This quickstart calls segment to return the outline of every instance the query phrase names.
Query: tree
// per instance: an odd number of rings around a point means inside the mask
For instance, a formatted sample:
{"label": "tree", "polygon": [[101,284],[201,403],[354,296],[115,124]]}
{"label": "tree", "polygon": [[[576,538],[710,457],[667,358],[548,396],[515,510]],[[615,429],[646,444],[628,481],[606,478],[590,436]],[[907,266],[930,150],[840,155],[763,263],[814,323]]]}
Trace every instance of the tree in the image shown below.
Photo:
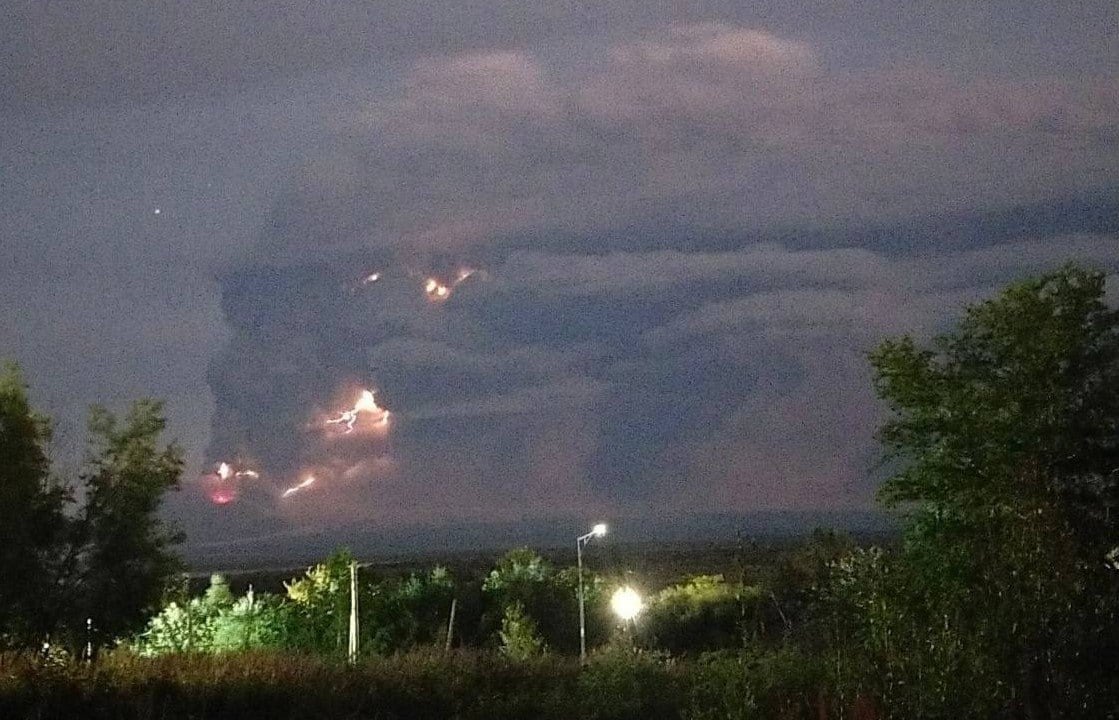
{"label": "tree", "polygon": [[296,647],[330,653],[343,653],[346,647],[350,603],[349,582],[350,565],[355,561],[349,550],[342,549],[337,551],[324,562],[308,569],[302,578],[285,583],[288,598],[293,604],[290,618],[291,622],[288,632],[288,641]]}
{"label": "tree", "polygon": [[25,645],[39,640],[50,630],[57,607],[56,585],[65,532],[64,506],[68,498],[66,490],[52,481],[46,447],[50,437],[50,429],[46,419],[32,411],[21,374],[15,364],[0,366],[0,647]]}
{"label": "tree", "polygon": [[164,590],[181,566],[171,547],[181,541],[181,535],[167,527],[157,516],[163,495],[168,489],[177,489],[183,466],[182,451],[174,444],[160,446],[160,437],[166,425],[160,401],[142,400],[135,403],[122,422],[102,408],[93,407],[89,424],[91,436],[89,463],[81,478],[86,501],[75,525],[71,553],[72,601],[77,616],[72,618],[74,628],[84,627],[85,618],[91,618],[99,640],[111,641],[138,630],[152,611],[156,610]]}
{"label": "tree", "polygon": [[446,636],[449,612],[455,588],[453,579],[445,567],[436,566],[428,573],[420,575],[412,574],[405,578],[393,579],[363,586],[363,594],[359,609],[361,614],[362,646],[383,654],[401,651],[422,644],[433,644],[444,640]]}
{"label": "tree", "polygon": [[[910,337],[888,340],[871,354],[878,392],[893,412],[880,431],[889,459],[899,470],[880,490],[884,502],[905,512],[908,522],[902,557],[912,584],[910,615],[916,625],[950,627],[975,655],[974,667],[989,668],[991,682],[978,687],[989,708],[1014,707],[1032,718],[1102,716],[1103,708],[1119,706],[1115,673],[1100,669],[1119,662],[1119,574],[1107,566],[1107,556],[1117,543],[1111,515],[1119,499],[1119,314],[1104,303],[1104,275],[1068,266],[1051,274],[1012,285],[996,298],[969,308],[959,326],[924,349]],[[907,652],[924,653],[929,643],[916,643]]]}
{"label": "tree", "polygon": [[546,652],[547,648],[534,620],[525,612],[525,608],[518,600],[505,607],[502,617],[501,628],[499,634],[501,651],[508,656],[516,660],[526,660],[540,655]]}
{"label": "tree", "polygon": [[[522,613],[529,617],[549,648],[564,652],[576,652],[579,646],[578,627],[578,574],[576,568],[565,568],[557,572],[553,566],[530,548],[518,548],[510,551],[500,558],[482,585],[489,605],[483,624],[490,633],[497,632],[509,607],[519,603]],[[588,642],[593,643],[602,638],[609,624],[602,621],[608,611],[602,600],[602,583],[600,578],[584,569],[584,588],[587,617],[586,625]]]}
{"label": "tree", "polygon": [[213,574],[208,588],[202,597],[192,598],[186,597],[186,582],[175,594],[176,598],[167,603],[163,609],[149,620],[145,629],[136,639],[133,646],[140,654],[153,655],[171,652],[210,652],[214,647],[215,622],[219,616],[233,606],[234,599],[225,576]]}
{"label": "tree", "polygon": [[251,589],[241,598],[234,597],[225,578],[219,574],[213,574],[207,591],[200,597],[190,598],[180,596],[170,602],[148,622],[147,626],[130,647],[141,655],[189,652],[212,653],[281,646],[288,636],[290,607],[277,596],[266,594],[257,597]]}

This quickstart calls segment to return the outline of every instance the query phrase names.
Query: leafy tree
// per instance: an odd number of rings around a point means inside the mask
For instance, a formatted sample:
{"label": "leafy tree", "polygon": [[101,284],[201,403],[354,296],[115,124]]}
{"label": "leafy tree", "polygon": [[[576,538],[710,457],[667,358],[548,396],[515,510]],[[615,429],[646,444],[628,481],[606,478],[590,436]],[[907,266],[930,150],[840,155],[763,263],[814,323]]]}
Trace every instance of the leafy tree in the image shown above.
{"label": "leafy tree", "polygon": [[290,626],[289,606],[279,597],[269,594],[255,595],[251,590],[221,610],[212,622],[212,652],[219,652],[281,647],[285,644]]}
{"label": "leafy tree", "polygon": [[157,516],[164,492],[178,487],[183,466],[182,452],[176,444],[160,446],[160,437],[166,425],[161,402],[145,399],[135,403],[122,422],[103,408],[93,408],[89,424],[91,436],[90,459],[81,481],[85,502],[74,527],[69,570],[73,593],[71,600],[76,615],[70,619],[75,629],[84,627],[86,617],[91,618],[100,639],[110,641],[138,630],[152,610],[157,608],[164,589],[181,567],[171,547],[181,541],[181,535],[168,528]]}
{"label": "leafy tree", "polygon": [[809,538],[784,556],[776,566],[770,585],[769,602],[763,602],[759,619],[760,624],[767,626],[778,625],[784,629],[783,636],[793,633],[799,634],[802,638],[815,632],[815,628],[802,627],[807,621],[810,625],[814,610],[813,605],[819,590],[827,586],[835,564],[854,550],[855,544],[852,538],[845,533],[830,529],[817,528],[813,531]]}
{"label": "leafy tree", "polygon": [[500,558],[484,582],[483,589],[488,592],[510,596],[527,596],[532,594],[539,585],[547,584],[554,572],[550,564],[539,554],[527,547],[512,549]]}
{"label": "leafy tree", "polygon": [[9,364],[0,368],[0,580],[0,647],[25,645],[41,639],[52,627],[52,619],[58,612],[56,586],[65,528],[63,509],[69,498],[65,490],[52,481],[46,447],[51,435],[46,419],[32,412],[21,374],[16,366]]}
{"label": "leafy tree", "polygon": [[350,566],[355,559],[349,551],[344,549],[337,551],[323,563],[314,566],[306,571],[304,577],[285,584],[288,598],[293,605],[289,619],[288,642],[297,647],[329,653],[340,653],[345,651],[347,645],[350,605]]}
{"label": "leafy tree", "polygon": [[278,597],[266,594],[258,597],[251,590],[241,598],[234,598],[223,575],[216,574],[211,577],[210,586],[201,597],[173,600],[148,622],[146,629],[136,639],[131,647],[142,655],[154,655],[183,652],[201,652],[208,653],[283,646],[289,629],[289,607]]}
{"label": "leafy tree", "polygon": [[[566,652],[576,652],[579,646],[578,629],[578,577],[576,568],[565,568],[557,572],[553,566],[528,547],[509,551],[500,559],[482,585],[490,607],[482,622],[492,634],[510,607],[518,603],[533,622],[549,647]],[[584,569],[584,592],[587,611],[586,624],[588,644],[601,640],[610,626],[605,618],[607,611],[602,594],[602,580]]]}
{"label": "leafy tree", "polygon": [[425,575],[413,574],[406,578],[389,580],[365,587],[359,609],[361,614],[362,646],[380,653],[398,652],[420,644],[435,643],[444,640],[448,621],[448,615],[455,588],[453,579],[445,568],[438,566]]}
{"label": "leafy tree", "polygon": [[[1012,285],[996,298],[970,308],[957,328],[924,348],[908,337],[886,341],[871,356],[878,392],[893,411],[880,433],[889,457],[900,470],[882,487],[882,499],[908,514],[908,526],[902,556],[910,588],[901,595],[915,628],[926,628],[924,640],[906,647],[921,667],[933,667],[932,634],[947,626],[973,657],[972,670],[983,669],[990,681],[974,687],[984,711],[1010,706],[1032,718],[1102,716],[1119,705],[1119,689],[1113,668],[1119,666],[1119,574],[1107,567],[1107,556],[1117,543],[1111,515],[1119,500],[1119,314],[1105,305],[1103,274],[1068,266],[1051,274]],[[912,687],[922,683],[915,670],[903,679]]]}
{"label": "leafy tree", "polygon": [[137,651],[145,655],[153,655],[171,652],[209,652],[213,650],[216,625],[218,618],[232,607],[235,601],[224,575],[214,574],[203,597],[189,598],[180,597],[167,603],[159,613],[150,619],[146,627],[133,644]]}
{"label": "leafy tree", "polygon": [[527,614],[523,605],[519,602],[513,602],[504,609],[499,635],[501,644],[501,651],[510,657],[517,660],[525,660],[543,654],[546,650],[546,645],[538,630],[537,626],[532,617]]}

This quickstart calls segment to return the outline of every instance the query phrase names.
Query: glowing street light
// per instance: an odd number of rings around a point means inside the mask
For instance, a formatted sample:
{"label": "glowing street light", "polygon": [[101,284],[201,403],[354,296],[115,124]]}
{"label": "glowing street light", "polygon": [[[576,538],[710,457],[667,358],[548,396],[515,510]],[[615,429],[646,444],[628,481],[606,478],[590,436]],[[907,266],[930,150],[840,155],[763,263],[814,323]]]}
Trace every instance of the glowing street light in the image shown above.
{"label": "glowing street light", "polygon": [[631,587],[626,586],[618,589],[613,594],[611,598],[610,605],[613,612],[623,621],[628,623],[634,619],[644,608],[643,600],[639,593]]}
{"label": "glowing street light", "polygon": [[577,538],[577,556],[578,574],[579,608],[580,658],[581,662],[585,662],[586,658],[585,629],[585,602],[582,563],[582,547],[593,538],[606,536],[607,526],[603,523],[598,523],[592,527],[591,531]]}

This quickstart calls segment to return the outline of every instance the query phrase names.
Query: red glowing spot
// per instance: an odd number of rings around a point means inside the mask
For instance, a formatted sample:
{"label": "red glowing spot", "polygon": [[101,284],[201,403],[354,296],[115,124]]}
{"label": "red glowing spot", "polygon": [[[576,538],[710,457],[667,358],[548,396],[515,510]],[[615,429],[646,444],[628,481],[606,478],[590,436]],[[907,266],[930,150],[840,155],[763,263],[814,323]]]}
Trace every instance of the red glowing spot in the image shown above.
{"label": "red glowing spot", "polygon": [[210,499],[212,503],[219,506],[223,506],[229,504],[235,500],[235,493],[229,490],[219,489],[210,493]]}

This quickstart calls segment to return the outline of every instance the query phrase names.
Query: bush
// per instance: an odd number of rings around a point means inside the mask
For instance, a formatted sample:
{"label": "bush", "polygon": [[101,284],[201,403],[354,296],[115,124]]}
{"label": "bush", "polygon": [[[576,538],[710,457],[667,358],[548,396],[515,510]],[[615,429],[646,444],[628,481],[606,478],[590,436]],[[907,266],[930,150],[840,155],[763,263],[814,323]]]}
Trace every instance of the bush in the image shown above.
{"label": "bush", "polygon": [[677,654],[743,647],[745,624],[761,599],[761,591],[755,587],[726,583],[721,575],[709,576],[697,576],[685,583],[666,588],[652,598],[639,620],[639,637],[643,646]]}

